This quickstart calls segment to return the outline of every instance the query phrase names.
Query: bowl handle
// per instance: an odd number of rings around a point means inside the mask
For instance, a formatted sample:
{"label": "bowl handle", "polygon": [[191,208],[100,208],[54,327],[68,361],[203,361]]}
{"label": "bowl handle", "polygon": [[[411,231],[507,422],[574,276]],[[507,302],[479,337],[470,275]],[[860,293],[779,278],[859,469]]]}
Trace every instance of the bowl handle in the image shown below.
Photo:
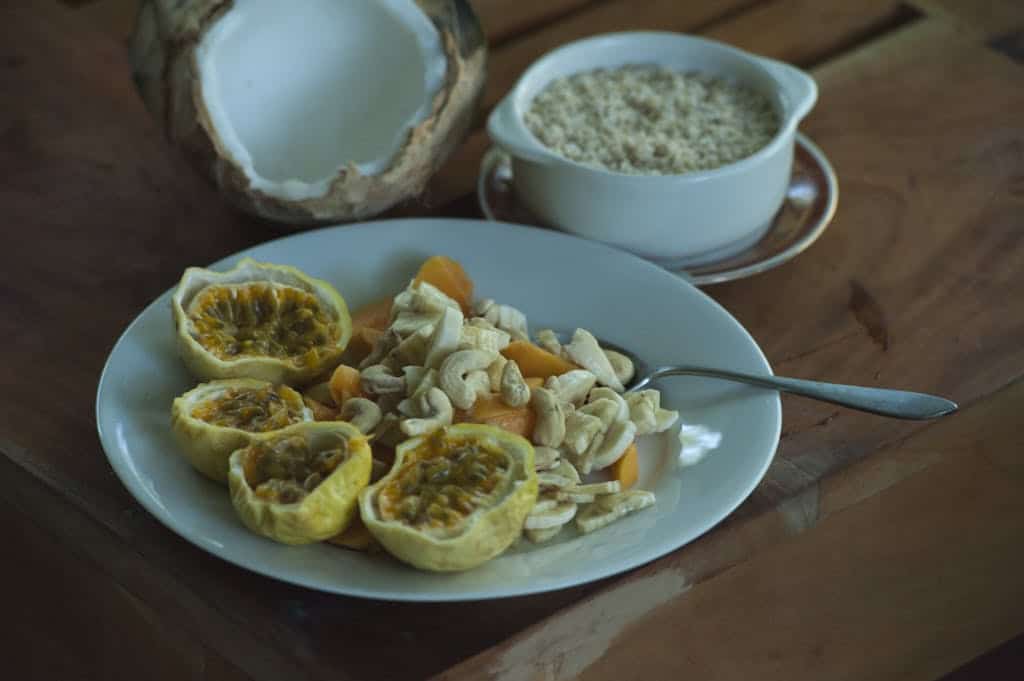
{"label": "bowl handle", "polygon": [[818,92],[817,84],[811,76],[802,70],[783,62],[759,56],[760,63],[771,75],[779,81],[786,96],[793,103],[792,120],[798,121],[805,117],[817,100]]}
{"label": "bowl handle", "polygon": [[513,104],[513,97],[510,93],[499,103],[488,117],[487,126],[488,134],[497,145],[513,156],[536,163],[549,164],[553,162],[552,154],[536,141],[529,132],[515,111]]}

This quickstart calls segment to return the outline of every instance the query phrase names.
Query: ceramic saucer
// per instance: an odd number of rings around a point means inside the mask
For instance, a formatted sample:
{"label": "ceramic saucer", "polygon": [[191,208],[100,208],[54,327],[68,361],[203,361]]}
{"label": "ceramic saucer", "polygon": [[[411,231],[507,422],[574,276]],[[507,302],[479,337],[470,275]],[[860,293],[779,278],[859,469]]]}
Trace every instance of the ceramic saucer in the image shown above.
{"label": "ceramic saucer", "polygon": [[[825,154],[803,134],[797,133],[792,172],[785,202],[766,231],[759,235],[755,242],[740,248],[729,247],[727,256],[687,267],[669,268],[697,285],[709,285],[744,278],[770,270],[788,261],[805,250],[825,231],[835,212],[838,200],[838,185],[835,173]],[[477,186],[478,201],[484,215],[488,220],[550,227],[535,216],[519,202],[515,194],[512,167],[508,154],[493,146],[483,157]]]}

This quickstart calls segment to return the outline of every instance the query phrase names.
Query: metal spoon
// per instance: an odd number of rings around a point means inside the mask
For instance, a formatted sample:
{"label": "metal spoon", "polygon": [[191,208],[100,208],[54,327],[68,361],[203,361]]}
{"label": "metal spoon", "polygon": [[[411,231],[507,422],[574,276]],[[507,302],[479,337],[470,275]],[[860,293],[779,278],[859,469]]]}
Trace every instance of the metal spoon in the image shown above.
{"label": "metal spoon", "polygon": [[663,366],[652,369],[631,351],[598,338],[601,347],[621,353],[633,361],[635,370],[634,379],[627,387],[627,393],[640,390],[659,378],[684,375],[709,377],[752,385],[798,395],[884,416],[915,420],[933,419],[956,412],[959,406],[954,402],[938,396],[914,392],[831,383],[766,375],[756,375],[716,368],[686,365]]}

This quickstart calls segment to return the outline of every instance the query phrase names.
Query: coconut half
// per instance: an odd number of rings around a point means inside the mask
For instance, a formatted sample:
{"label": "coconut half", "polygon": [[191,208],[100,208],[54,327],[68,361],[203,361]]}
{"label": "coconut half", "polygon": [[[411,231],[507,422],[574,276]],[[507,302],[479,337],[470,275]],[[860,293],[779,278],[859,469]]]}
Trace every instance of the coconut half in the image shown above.
{"label": "coconut half", "polygon": [[465,0],[181,0],[143,0],[133,41],[132,59],[139,90],[149,109],[161,120],[171,141],[216,182],[231,202],[248,212],[277,221],[304,224],[354,220],[372,216],[422,192],[429,178],[467,134],[484,83],[485,43],[478,21]]}

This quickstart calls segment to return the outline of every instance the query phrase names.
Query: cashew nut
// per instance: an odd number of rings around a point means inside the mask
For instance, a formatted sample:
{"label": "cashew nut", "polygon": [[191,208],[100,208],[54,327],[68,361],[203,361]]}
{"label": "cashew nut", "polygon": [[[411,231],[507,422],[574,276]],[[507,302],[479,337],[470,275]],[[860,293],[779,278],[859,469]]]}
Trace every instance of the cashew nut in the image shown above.
{"label": "cashew nut", "polygon": [[594,494],[579,491],[579,486],[565,490],[557,491],[556,498],[563,501],[570,501],[579,504],[585,504],[593,502],[596,499]]}
{"label": "cashew nut", "polygon": [[360,397],[354,397],[349,399],[343,404],[339,413],[340,420],[349,422],[363,433],[368,435],[380,422],[383,415],[379,406],[368,399]]}
{"label": "cashew nut", "polygon": [[578,457],[585,453],[597,435],[604,429],[605,425],[599,417],[579,411],[574,411],[566,416],[565,421],[566,432],[563,446],[572,454]]}
{"label": "cashew nut", "polygon": [[556,449],[543,446],[536,446],[534,449],[534,468],[538,471],[544,471],[552,469],[559,465],[561,457],[560,452]]}
{"label": "cashew nut", "polygon": [[539,530],[560,527],[572,520],[576,514],[578,506],[572,502],[561,502],[556,505],[555,508],[538,512],[532,512],[526,518],[523,527],[528,530]]}
{"label": "cashew nut", "polygon": [[425,313],[401,312],[390,325],[389,329],[404,338],[420,331],[425,327],[430,326],[432,327],[441,314],[439,312]]}
{"label": "cashew nut", "polygon": [[406,382],[406,392],[407,396],[412,396],[417,390],[422,381],[427,379],[428,375],[432,373],[436,375],[436,370],[432,370],[422,366],[413,366],[411,365],[402,367],[402,372]]}
{"label": "cashew nut", "polygon": [[577,485],[572,491],[581,494],[586,494],[594,496],[600,496],[617,493],[621,491],[621,483],[617,480],[612,480],[595,483]]}
{"label": "cashew nut", "polygon": [[552,472],[567,478],[571,481],[574,486],[581,484],[581,478],[579,473],[575,467],[565,459],[563,458]]}
{"label": "cashew nut", "polygon": [[475,393],[474,404],[477,398],[487,396],[491,393],[490,386],[490,379],[486,370],[476,370],[469,373],[465,378],[465,382],[469,389]]}
{"label": "cashew nut", "polygon": [[458,342],[458,349],[479,349],[494,352],[498,352],[506,347],[510,341],[510,334],[497,328],[486,328],[478,325],[464,324],[461,329],[461,337]]}
{"label": "cashew nut", "polygon": [[563,403],[573,404],[582,403],[596,382],[596,377],[592,372],[582,369],[576,369],[557,376],[550,376],[545,383],[545,387],[553,391]]}
{"label": "cashew nut", "polygon": [[626,355],[617,351],[605,348],[604,353],[609,361],[615,375],[624,386],[631,381],[635,374],[635,369],[633,361]]}
{"label": "cashew nut", "polygon": [[561,525],[544,529],[525,529],[524,532],[525,536],[533,543],[537,544],[549,541],[560,533],[564,525]]}
{"label": "cashew nut", "polygon": [[365,393],[375,396],[401,394],[405,392],[405,378],[393,375],[388,368],[383,365],[378,364],[363,369],[360,374],[360,386]]}
{"label": "cashew nut", "polygon": [[620,407],[616,401],[610,399],[602,398],[600,399],[593,399],[586,404],[577,409],[576,413],[589,415],[597,417],[603,425],[603,429],[609,427],[614,421],[619,420],[619,415],[621,411]]}
{"label": "cashew nut", "polygon": [[390,330],[387,330],[377,338],[371,351],[359,364],[359,368],[362,369],[381,363],[384,359],[402,340],[398,334]]}
{"label": "cashew nut", "polygon": [[461,335],[463,322],[463,316],[460,309],[446,308],[441,314],[434,326],[433,331],[429,339],[429,345],[424,354],[423,365],[429,368],[437,368],[447,356],[457,349]]}
{"label": "cashew nut", "polygon": [[504,369],[509,360],[502,355],[498,354],[492,363],[488,366],[487,371],[490,381],[490,391],[498,393],[501,389],[501,380]]}
{"label": "cashew nut", "polygon": [[588,397],[589,401],[594,401],[602,399],[609,399],[616,403],[618,410],[615,416],[615,420],[625,420],[629,419],[629,406],[622,395],[610,388],[606,387],[599,387],[591,390]]}
{"label": "cashew nut", "polygon": [[576,517],[576,525],[581,532],[586,533],[599,529],[631,513],[653,505],[656,499],[652,492],[641,490],[630,490],[598,497]]}
{"label": "cashew nut", "polygon": [[550,390],[543,388],[538,388],[531,391],[531,405],[537,416],[532,438],[535,444],[555,448],[559,447],[564,439],[566,430],[565,413],[561,403]]}
{"label": "cashew nut", "polygon": [[454,414],[451,402],[444,392],[435,387],[430,389],[419,397],[417,406],[420,414],[420,418],[408,418],[401,421],[400,426],[403,433],[410,437],[421,435],[451,424]]}
{"label": "cashew nut", "polygon": [[667,430],[673,426],[678,420],[680,416],[679,411],[673,410],[659,409],[656,413],[656,419],[655,432],[662,432]]}
{"label": "cashew nut", "polygon": [[570,343],[563,347],[568,358],[583,368],[591,371],[597,377],[597,382],[621,393],[624,389],[609,360],[593,335],[584,329],[576,329]]}
{"label": "cashew nut", "polygon": [[600,442],[594,442],[584,455],[583,460],[591,467],[582,472],[589,472],[589,470],[600,470],[609,466],[621,457],[636,438],[637,427],[630,421],[615,421],[605,432]]}
{"label": "cashew nut", "polygon": [[423,313],[439,313],[446,308],[460,308],[459,304],[438,288],[428,282],[422,281],[418,283],[412,281],[404,290],[394,297],[392,305],[392,321],[402,312]]}
{"label": "cashew nut", "polygon": [[624,398],[629,407],[629,419],[636,424],[638,436],[664,431],[671,427],[679,419],[679,412],[667,410],[660,408],[660,392],[656,390],[645,390],[635,393],[626,394]]}
{"label": "cashew nut", "polygon": [[497,304],[491,299],[481,299],[474,304],[474,313],[478,316],[482,317],[499,329],[508,332],[513,340],[529,340],[528,326],[525,315],[513,306]]}
{"label": "cashew nut", "polygon": [[407,335],[388,353],[387,358],[400,366],[413,365],[423,365],[427,354],[430,341],[435,329],[436,324],[432,322],[424,325],[414,332]]}
{"label": "cashew nut", "polygon": [[513,360],[506,363],[501,377],[500,390],[502,401],[510,407],[520,407],[526,405],[530,400],[531,390],[522,375],[517,363]]}
{"label": "cashew nut", "polygon": [[459,304],[434,286],[423,281],[416,285],[415,281],[395,297],[392,306],[392,314],[389,329],[404,337],[417,332],[427,325],[434,325],[446,309],[454,309],[459,311],[461,318],[461,310]]}
{"label": "cashew nut", "polygon": [[[497,328],[489,321],[483,317],[477,316],[472,316],[465,321],[468,325],[490,330],[496,330]],[[479,305],[479,300],[476,304]]]}
{"label": "cashew nut", "polygon": [[490,379],[484,371],[495,359],[497,354],[480,350],[459,350],[449,355],[443,361],[439,370],[439,386],[448,396],[452,404],[459,409],[467,410],[471,408],[475,402],[479,393],[480,385],[467,382],[467,376],[472,372],[480,371],[488,392],[490,387]]}
{"label": "cashew nut", "polygon": [[550,329],[542,329],[536,333],[536,341],[538,345],[550,353],[560,357],[563,355],[561,343],[556,333]]}
{"label": "cashew nut", "polygon": [[538,484],[541,490],[564,489],[568,489],[573,487],[577,484],[573,479],[560,474],[559,469],[554,470],[538,472],[537,475]]}

